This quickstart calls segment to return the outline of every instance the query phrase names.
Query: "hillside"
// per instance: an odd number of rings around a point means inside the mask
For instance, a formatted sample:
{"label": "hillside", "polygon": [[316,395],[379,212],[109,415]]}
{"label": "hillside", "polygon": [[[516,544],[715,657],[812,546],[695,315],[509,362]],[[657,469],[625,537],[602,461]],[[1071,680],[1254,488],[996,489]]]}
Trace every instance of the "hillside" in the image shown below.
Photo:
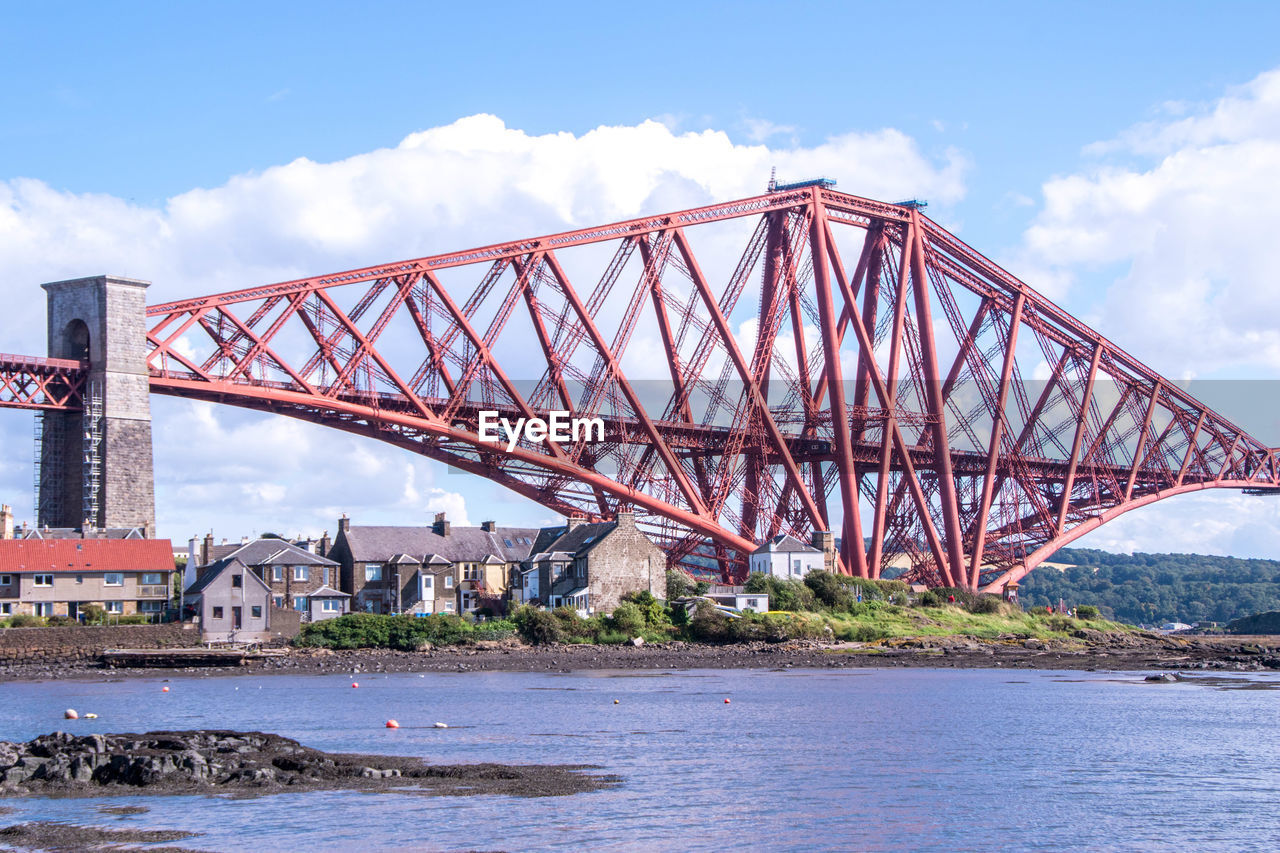
{"label": "hillside", "polygon": [[1280,610],[1280,561],[1247,559],[1189,554],[1116,554],[1090,549],[1060,549],[1050,561],[1070,566],[1060,571],[1050,567],[1037,568],[1022,583],[1020,594],[1024,606],[1056,605],[1060,599],[1070,605],[1089,604],[1097,606],[1107,618],[1135,624],[1156,624],[1173,621],[1189,623],[1212,621],[1221,623],[1264,611]]}

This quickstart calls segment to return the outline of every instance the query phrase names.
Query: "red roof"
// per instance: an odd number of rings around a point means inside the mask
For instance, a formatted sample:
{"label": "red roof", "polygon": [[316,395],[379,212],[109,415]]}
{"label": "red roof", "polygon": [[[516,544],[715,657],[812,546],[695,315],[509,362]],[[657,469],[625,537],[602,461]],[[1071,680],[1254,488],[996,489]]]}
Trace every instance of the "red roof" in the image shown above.
{"label": "red roof", "polygon": [[48,572],[166,572],[176,570],[170,539],[112,539],[16,540],[0,540],[0,572],[13,573]]}

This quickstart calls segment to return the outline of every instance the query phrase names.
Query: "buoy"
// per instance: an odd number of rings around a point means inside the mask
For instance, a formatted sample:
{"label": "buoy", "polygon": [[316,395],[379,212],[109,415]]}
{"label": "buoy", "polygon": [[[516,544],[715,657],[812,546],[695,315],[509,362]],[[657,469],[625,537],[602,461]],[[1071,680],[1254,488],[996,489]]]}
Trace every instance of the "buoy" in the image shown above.
{"label": "buoy", "polygon": [[400,727],[399,722],[393,719],[386,720],[385,727],[389,729],[395,729]]}
{"label": "buoy", "polygon": [[730,704],[730,700],[729,698],[725,698],[724,700],[724,704]]}
{"label": "buoy", "polygon": [[97,719],[99,716],[95,713],[86,713],[84,716],[85,719]]}
{"label": "buoy", "polygon": [[447,724],[442,722],[435,722],[433,728],[448,728]]}
{"label": "buoy", "polygon": [[354,681],[351,685],[352,689],[360,687],[359,686],[359,684],[355,682]]}
{"label": "buoy", "polygon": [[614,701],[613,699],[613,704],[619,704],[619,700],[615,699]]}
{"label": "buoy", "polygon": [[79,718],[78,713],[73,709],[66,709],[64,712],[64,718],[70,720],[74,720]]}
{"label": "buoy", "polygon": [[161,691],[166,693],[170,691],[170,689],[168,686],[164,686]]}

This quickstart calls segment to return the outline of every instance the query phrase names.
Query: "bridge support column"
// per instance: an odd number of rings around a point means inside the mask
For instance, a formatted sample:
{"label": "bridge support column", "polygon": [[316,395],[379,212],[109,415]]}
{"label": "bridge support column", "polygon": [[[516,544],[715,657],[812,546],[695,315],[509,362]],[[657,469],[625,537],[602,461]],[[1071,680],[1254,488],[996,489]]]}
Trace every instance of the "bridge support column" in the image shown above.
{"label": "bridge support column", "polygon": [[109,275],[42,284],[47,293],[48,354],[56,358],[87,360],[89,365],[84,412],[45,412],[41,440],[40,499],[37,516],[39,526],[80,528],[143,527],[153,536],[155,523],[153,464],[145,315],[145,291],[150,283]]}

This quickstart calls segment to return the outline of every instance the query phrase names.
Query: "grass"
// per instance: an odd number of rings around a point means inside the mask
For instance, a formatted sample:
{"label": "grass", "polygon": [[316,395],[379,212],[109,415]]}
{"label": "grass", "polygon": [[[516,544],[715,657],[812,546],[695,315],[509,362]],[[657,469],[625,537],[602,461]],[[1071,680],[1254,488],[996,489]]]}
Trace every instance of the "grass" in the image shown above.
{"label": "grass", "polygon": [[1099,619],[1089,620],[1077,619],[1064,615],[1022,611],[1006,606],[996,613],[984,614],[972,613],[960,606],[910,607],[891,605],[882,605],[851,614],[834,613],[826,616],[828,624],[837,639],[865,642],[922,637],[956,636],[982,640],[995,640],[1003,636],[1019,639],[1072,640],[1075,631],[1085,628],[1103,632],[1129,630],[1125,626]]}

